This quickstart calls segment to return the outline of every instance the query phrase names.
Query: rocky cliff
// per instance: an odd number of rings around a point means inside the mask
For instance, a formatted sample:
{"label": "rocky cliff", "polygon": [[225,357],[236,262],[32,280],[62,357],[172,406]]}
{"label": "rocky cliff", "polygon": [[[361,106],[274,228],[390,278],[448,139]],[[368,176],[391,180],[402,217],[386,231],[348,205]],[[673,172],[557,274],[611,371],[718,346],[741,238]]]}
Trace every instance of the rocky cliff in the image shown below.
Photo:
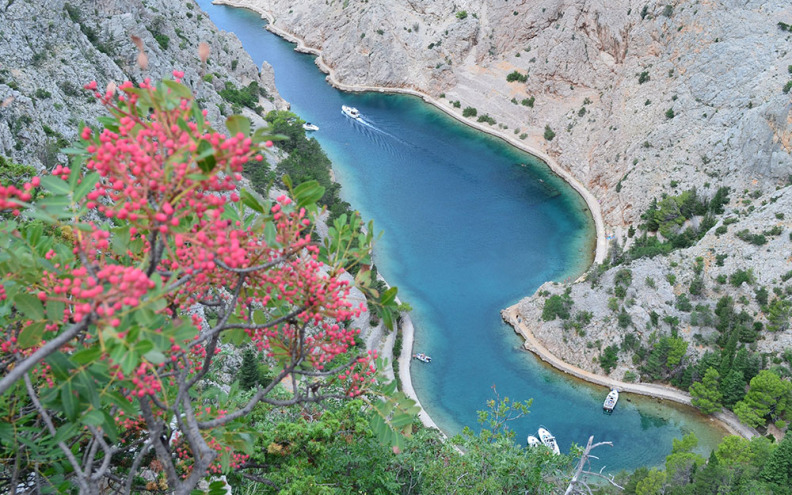
{"label": "rocky cliff", "polygon": [[[77,137],[80,120],[94,125],[104,111],[82,86],[95,79],[102,89],[111,82],[169,79],[173,70],[185,71],[184,80],[193,90],[214,123],[221,125],[225,115],[239,109],[256,119],[254,110],[246,107],[237,108],[219,93],[224,89],[241,90],[255,82],[259,89],[255,99],[263,112],[285,104],[275,89],[270,67],[266,64],[260,71],[233,34],[220,32],[192,1],[166,0],[110,0],[94,1],[82,0],[11,1],[0,7],[0,100],[5,104],[0,110],[0,154],[19,163],[49,168],[65,157],[58,151]],[[131,39],[134,35],[143,41],[148,63],[145,69],[138,66],[138,49]],[[204,66],[199,59],[198,46],[201,41],[210,44],[210,56]]]}
{"label": "rocky cliff", "polygon": [[[774,327],[772,305],[790,299],[789,274],[792,267],[790,227],[792,164],[792,30],[792,8],[787,1],[680,1],[518,0],[456,1],[395,0],[384,3],[365,0],[292,1],[276,0],[218,0],[264,12],[278,30],[294,35],[321,54],[321,60],[340,84],[417,90],[463,120],[475,121],[554,160],[593,193],[601,207],[614,262],[619,261],[621,251],[635,245],[642,214],[658,200],[695,188],[700,198],[712,198],[719,187],[730,187],[731,199],[721,214],[706,219],[701,215],[681,220],[669,237],[690,228],[699,233],[693,245],[667,255],[624,260],[618,267],[593,269],[588,281],[567,287],[548,284],[517,306],[521,317],[553,352],[586,369],[602,373],[599,360],[603,347],[621,344],[627,332],[637,336],[635,347],[648,346],[670,332],[689,341],[689,360],[719,346],[713,322],[705,314],[716,309],[715,301],[726,296],[764,329],[739,341],[765,357],[765,365],[778,364],[790,342],[789,326]],[[541,317],[546,298],[567,292],[573,320],[545,322]],[[641,359],[631,364],[629,351],[623,351],[615,375],[637,372]],[[612,298],[618,271],[631,273],[631,284]],[[701,280],[695,294],[688,295],[691,280]],[[477,117],[463,118],[466,107],[476,108]],[[763,289],[770,294],[768,302],[755,294]],[[749,279],[741,283],[739,275],[750,270]],[[700,309],[688,310],[684,299]],[[574,322],[575,310],[585,316]],[[753,243],[762,234],[766,242]]]}
{"label": "rocky cliff", "polygon": [[[271,13],[275,26],[303,39],[308,46],[319,50],[340,83],[414,89],[440,99],[442,104],[458,115],[468,105],[493,118],[492,130],[522,138],[525,144],[551,155],[598,197],[607,224],[616,227],[633,223],[652,197],[668,190],[672,179],[684,186],[710,184],[769,189],[786,180],[792,165],[792,116],[789,96],[781,90],[792,77],[787,68],[792,62],[792,33],[779,27],[778,22],[792,23],[792,7],[785,1],[711,2],[657,2],[569,0],[516,1],[492,0],[486,2],[398,0],[385,3],[348,0],[320,2],[269,0],[223,0]],[[507,75],[516,71],[525,79],[508,82]],[[544,139],[546,125],[556,134],[552,140]]]}

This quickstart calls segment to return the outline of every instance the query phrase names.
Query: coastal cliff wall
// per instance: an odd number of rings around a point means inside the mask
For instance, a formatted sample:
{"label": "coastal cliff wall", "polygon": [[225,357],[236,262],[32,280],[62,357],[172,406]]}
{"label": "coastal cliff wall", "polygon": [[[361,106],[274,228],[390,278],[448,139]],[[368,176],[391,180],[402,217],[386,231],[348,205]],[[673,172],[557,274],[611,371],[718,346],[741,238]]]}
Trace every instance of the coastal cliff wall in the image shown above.
{"label": "coastal cliff wall", "polygon": [[[170,79],[173,70],[185,71],[184,81],[192,88],[213,123],[220,126],[235,108],[219,94],[227,86],[240,90],[254,82],[260,87],[259,104],[264,111],[287,106],[278,95],[268,64],[260,70],[244,50],[235,35],[219,31],[194,3],[175,0],[104,0],[99,2],[83,0],[53,0],[38,2],[7,2],[0,9],[0,101],[7,102],[0,112],[0,154],[16,162],[48,169],[66,158],[58,150],[77,138],[80,120],[92,125],[105,111],[82,86],[94,79],[102,89],[112,82]],[[138,51],[130,36],[142,38],[148,61],[146,70],[138,66]],[[198,56],[199,42],[209,43],[211,52],[204,67]],[[245,115],[263,122],[251,109],[241,108]]]}

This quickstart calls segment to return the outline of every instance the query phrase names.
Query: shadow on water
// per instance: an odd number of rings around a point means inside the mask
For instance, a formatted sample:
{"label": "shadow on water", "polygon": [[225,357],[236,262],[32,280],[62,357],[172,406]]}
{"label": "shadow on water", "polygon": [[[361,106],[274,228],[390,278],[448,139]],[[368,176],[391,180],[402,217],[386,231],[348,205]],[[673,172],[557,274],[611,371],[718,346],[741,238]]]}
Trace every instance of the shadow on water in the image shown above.
{"label": "shadow on water", "polygon": [[[498,311],[537,289],[543,282],[577,276],[592,260],[593,223],[581,198],[542,163],[501,140],[472,129],[414,97],[376,93],[358,94],[340,92],[327,85],[310,56],[295,53],[292,45],[263,30],[259,16],[246,10],[211,5],[209,0],[197,0],[220,28],[235,32],[256,62],[268,61],[274,68],[277,87],[297,115],[321,127],[314,135],[331,158],[345,198],[386,233],[375,248],[375,259],[381,273],[400,289],[400,297],[412,305],[416,334],[415,352],[425,352],[434,358],[430,365],[415,364],[412,369],[415,388],[430,415],[447,433],[456,433],[465,425],[476,427],[476,413],[492,395],[493,384],[500,395],[519,400],[534,398],[530,415],[513,426],[521,442],[542,423],[552,431],[563,450],[594,435],[597,440],[614,441],[615,448],[598,453],[609,470],[662,464],[671,447],[671,439],[693,430],[699,436],[702,453],[715,444],[722,434],[695,412],[625,395],[612,416],[602,415],[600,406],[608,390],[577,381],[551,370],[521,348],[513,330],[502,322]],[[341,104],[358,107],[366,124],[351,121],[340,112]]]}

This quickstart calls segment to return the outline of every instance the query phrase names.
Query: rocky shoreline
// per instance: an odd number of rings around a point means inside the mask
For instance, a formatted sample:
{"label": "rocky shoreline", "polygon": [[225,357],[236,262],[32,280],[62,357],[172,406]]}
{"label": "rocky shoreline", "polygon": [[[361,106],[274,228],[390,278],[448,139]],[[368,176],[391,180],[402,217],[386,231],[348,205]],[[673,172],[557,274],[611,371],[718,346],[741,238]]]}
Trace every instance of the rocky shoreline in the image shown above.
{"label": "rocky shoreline", "polygon": [[[617,380],[590,372],[568,363],[551,353],[534,335],[524,323],[518,313],[518,305],[514,305],[502,311],[503,320],[513,327],[516,333],[524,339],[524,348],[528,350],[553,367],[560,371],[590,383],[611,388],[616,388],[621,392],[633,393],[663,400],[668,400],[692,407],[690,394],[673,387],[656,384],[632,383]],[[759,435],[758,431],[741,423],[734,413],[725,409],[712,416],[720,426],[731,434],[749,438]]]}

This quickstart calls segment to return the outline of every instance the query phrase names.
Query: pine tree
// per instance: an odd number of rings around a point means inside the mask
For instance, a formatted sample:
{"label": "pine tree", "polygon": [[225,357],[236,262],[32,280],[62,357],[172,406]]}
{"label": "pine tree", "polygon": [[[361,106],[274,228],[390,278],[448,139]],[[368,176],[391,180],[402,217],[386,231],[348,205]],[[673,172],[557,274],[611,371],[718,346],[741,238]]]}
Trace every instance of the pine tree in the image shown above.
{"label": "pine tree", "polygon": [[777,448],[772,454],[761,472],[760,477],[766,481],[777,484],[781,487],[789,487],[790,482],[792,482],[792,436],[787,434]]}
{"label": "pine tree", "polygon": [[712,451],[706,466],[697,473],[693,488],[692,493],[696,495],[714,495],[718,493],[718,489],[721,484],[720,480],[722,477],[723,470],[720,465],[719,461],[714,451]]}
{"label": "pine tree", "polygon": [[691,403],[705,414],[711,414],[721,409],[722,403],[722,394],[719,388],[719,380],[720,376],[717,370],[710,368],[707,371],[702,382],[693,383],[690,387],[690,392],[693,398]]}
{"label": "pine tree", "polygon": [[260,380],[260,375],[258,367],[258,362],[256,355],[252,349],[248,348],[243,352],[243,357],[239,372],[239,379],[240,385],[243,389],[247,390],[258,387]]}
{"label": "pine tree", "polygon": [[735,405],[734,411],[743,422],[755,427],[765,424],[765,417],[770,416],[775,419],[783,415],[792,400],[792,383],[782,379],[776,374],[769,370],[763,370],[750,381],[750,388],[744,399]]}
{"label": "pine tree", "polygon": [[721,383],[722,400],[724,405],[728,407],[734,406],[738,401],[742,400],[746,393],[745,388],[747,383],[742,372],[736,369],[732,369],[725,377]]}

